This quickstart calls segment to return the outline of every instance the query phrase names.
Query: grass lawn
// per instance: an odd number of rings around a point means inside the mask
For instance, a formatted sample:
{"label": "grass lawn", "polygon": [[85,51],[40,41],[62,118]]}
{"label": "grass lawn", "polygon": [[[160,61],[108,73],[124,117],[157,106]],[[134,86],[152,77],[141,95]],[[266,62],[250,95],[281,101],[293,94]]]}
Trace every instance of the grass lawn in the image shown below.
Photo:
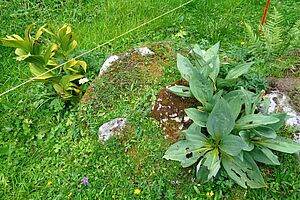
{"label": "grass lawn", "polygon": [[[199,42],[212,44],[221,40],[223,50],[229,51],[235,46],[239,46],[246,38],[241,21],[259,24],[265,2],[258,0],[195,1],[191,4],[84,57],[89,66],[87,76],[97,88],[104,88],[94,97],[98,100],[88,105],[67,106],[59,99],[46,95],[50,90],[42,84],[31,83],[0,98],[0,199],[168,199],[207,199],[206,192],[214,191],[214,199],[296,199],[300,199],[300,173],[299,164],[293,155],[279,155],[282,165],[273,167],[261,166],[268,188],[252,190],[246,190],[238,186],[228,179],[220,178],[213,183],[202,185],[193,182],[193,170],[181,168],[179,163],[161,159],[170,144],[164,137],[163,132],[156,121],[148,115],[159,89],[180,78],[173,53],[181,51],[191,43]],[[79,46],[78,54],[112,38],[185,2],[184,0],[143,0],[139,1],[127,0],[78,0],[74,1],[44,0],[20,0],[4,1],[0,5],[0,37],[14,33],[21,34],[28,24],[35,22],[39,25],[49,22],[59,26],[65,23],[70,23],[76,33]],[[167,40],[174,52],[169,53],[160,48],[155,47],[158,54],[166,58],[167,62],[159,64],[164,76],[147,80],[142,73],[134,76],[125,72],[115,79],[125,80],[121,85],[111,84],[108,78],[95,79],[103,61],[111,54],[128,50],[146,43],[158,42]],[[30,78],[30,72],[25,64],[15,61],[13,49],[0,47],[0,93]],[[117,117],[127,117],[131,125],[122,136],[110,140],[104,144],[99,143],[97,133],[100,125]],[[288,18],[288,23],[293,23],[299,17],[300,3],[295,0],[280,1],[276,0],[271,2]],[[172,37],[180,31],[186,31],[187,35],[182,39]],[[90,178],[87,186],[81,184],[81,179],[86,176]],[[142,191],[138,196],[133,193],[137,188]],[[290,130],[283,130],[284,134],[289,136]],[[1,153],[8,148],[9,153]]]}

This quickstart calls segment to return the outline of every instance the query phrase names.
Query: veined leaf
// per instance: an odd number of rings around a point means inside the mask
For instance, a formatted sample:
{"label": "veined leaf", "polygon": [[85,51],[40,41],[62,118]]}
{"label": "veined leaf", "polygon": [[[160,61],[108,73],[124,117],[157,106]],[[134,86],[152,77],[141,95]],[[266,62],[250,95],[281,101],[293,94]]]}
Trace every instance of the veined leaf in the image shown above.
{"label": "veined leaf", "polygon": [[258,135],[262,136],[266,138],[275,139],[277,136],[276,131],[273,129],[269,127],[265,126],[259,126],[261,127],[254,128],[253,131]]}
{"label": "veined leaf", "polygon": [[220,88],[230,87],[236,84],[236,83],[238,79],[227,79],[217,78],[217,87]]}
{"label": "veined leaf", "polygon": [[242,101],[240,97],[241,96],[237,96],[234,98],[232,98],[227,101],[229,105],[229,106],[231,109],[234,116],[235,121],[238,117],[241,111],[242,105]]}
{"label": "veined leaf", "polygon": [[84,76],[85,75],[78,74],[75,74],[71,75],[66,75],[62,77],[60,82],[64,89],[67,89],[65,88],[69,87],[69,82],[79,79],[83,78]]}
{"label": "veined leaf", "polygon": [[25,55],[17,57],[18,62],[19,61],[23,61],[34,64],[35,65],[41,67],[45,65],[46,64],[43,56],[39,55],[34,55],[29,54]]}
{"label": "veined leaf", "polygon": [[268,127],[270,127],[276,131],[280,129],[285,123],[287,119],[291,118],[293,116],[290,116],[285,113],[277,113],[269,115],[273,117],[274,117],[280,120],[278,122],[273,124],[269,124]]}
{"label": "veined leaf", "polygon": [[[213,94],[213,85],[211,81],[206,78],[200,73],[198,73],[194,72],[189,83],[190,85],[190,89],[194,97],[204,105],[212,98]],[[195,69],[194,71],[196,71]]]}
{"label": "veined leaf", "polygon": [[191,62],[190,62],[188,58],[185,57],[180,54],[177,54],[177,66],[182,77],[189,82],[190,82],[193,72],[193,66]]}
{"label": "veined leaf", "polygon": [[49,46],[46,51],[44,55],[44,59],[47,63],[51,57],[55,55],[55,54],[58,50],[59,48],[57,44],[53,44]]}
{"label": "veined leaf", "polygon": [[68,49],[68,51],[73,51],[77,46],[77,42],[78,41],[74,40],[69,44]]}
{"label": "veined leaf", "polygon": [[182,97],[193,97],[189,87],[185,86],[177,85],[173,86],[172,86],[168,88],[166,88],[166,90],[172,93]]}
{"label": "veined leaf", "polygon": [[209,171],[208,177],[207,180],[210,180],[211,178],[216,176],[221,166],[220,164],[221,162],[219,156],[219,152],[217,148],[215,148],[215,149],[208,152],[204,155],[204,160],[203,165],[206,166]]}
{"label": "veined leaf", "polygon": [[234,116],[228,104],[224,99],[220,99],[216,104],[209,116],[208,118],[207,125],[207,129],[209,133],[213,138],[214,139],[221,139],[225,136],[230,134],[234,127],[235,121]]}
{"label": "veined leaf", "polygon": [[299,151],[300,151],[300,144],[296,142],[292,141],[294,140],[284,138],[277,136],[277,138],[275,139],[268,139],[262,140],[257,142],[257,144],[261,145],[265,147],[267,147],[274,150],[286,153],[295,153]]}
{"label": "veined leaf", "polygon": [[168,150],[166,151],[164,156],[162,157],[168,160],[173,160],[182,162],[181,163],[182,167],[188,167],[192,165],[198,161],[198,159],[208,150],[205,148],[200,148],[203,147],[199,144],[198,146],[192,145],[189,141],[185,140],[184,141],[180,141],[170,146]]}
{"label": "veined leaf", "polygon": [[272,151],[267,148],[263,147],[256,147],[252,150],[254,151],[249,152],[249,153],[255,161],[269,165],[280,165],[280,163],[277,156],[272,153]]}
{"label": "veined leaf", "polygon": [[204,112],[200,112],[200,111],[194,108],[188,108],[190,109],[185,109],[185,111],[189,118],[193,120],[193,122],[197,124],[198,126],[202,127],[206,127],[206,125],[208,118],[208,113]]}
{"label": "veined leaf", "polygon": [[183,131],[183,135],[184,134],[187,141],[189,141],[189,143],[195,146],[199,146],[203,147],[206,146],[210,146],[209,141],[208,143],[208,139],[201,131],[201,127],[194,123],[190,125],[188,129]]}
{"label": "veined leaf", "polygon": [[245,145],[243,149],[243,150],[248,151],[252,151],[254,149],[254,145],[250,138],[250,133],[246,131],[240,131],[239,134],[243,141],[244,141]]}
{"label": "veined leaf", "polygon": [[201,183],[206,183],[208,180],[209,172],[210,172],[207,167],[203,165],[203,162],[204,158],[202,158],[199,162],[196,167],[196,177],[197,181],[199,181]]}
{"label": "veined leaf", "polygon": [[206,113],[210,113],[214,107],[217,102],[218,102],[221,97],[223,93],[223,90],[218,91],[216,94],[214,94],[212,98],[207,104],[202,107],[202,110],[208,112]]}
{"label": "veined leaf", "polygon": [[245,63],[237,65],[237,66],[229,71],[225,79],[235,79],[242,75],[247,73],[252,65],[255,63],[253,62],[249,62],[251,63]]}
{"label": "veined leaf", "polygon": [[29,52],[27,52],[20,48],[16,48],[15,53],[17,55],[20,57],[27,55],[28,55]]}
{"label": "veined leaf", "polygon": [[224,136],[221,141],[220,144],[219,148],[226,153],[232,156],[236,156],[245,148],[245,144],[242,139],[238,136],[234,135],[226,135],[228,136]]}
{"label": "veined leaf", "polygon": [[36,66],[30,63],[29,66],[31,73],[35,76],[40,76],[34,80],[44,80],[54,77],[54,76],[53,72],[49,72],[41,76],[40,75],[46,72],[47,72],[44,68]]}
{"label": "veined leaf", "polygon": [[199,45],[195,45],[193,49],[193,52],[197,55],[198,61],[202,67],[201,66],[201,70],[200,70],[205,77],[208,76],[214,81],[212,82],[216,82],[216,79],[219,73],[220,67],[220,62],[218,53],[219,49],[220,43],[218,42],[206,51],[202,50]]}
{"label": "veined leaf", "polygon": [[247,129],[254,128],[270,124],[273,124],[279,122],[279,119],[275,117],[263,115],[261,114],[250,114],[252,115],[247,115],[242,117],[238,120],[236,122],[235,128],[240,129]]}
{"label": "veined leaf", "polygon": [[259,188],[266,187],[262,176],[260,171],[258,167],[252,158],[248,153],[244,152],[244,160],[242,161],[237,157],[226,156],[222,156],[222,164],[227,173],[235,182],[241,186],[241,187],[246,188],[249,186],[251,188]]}
{"label": "veined leaf", "polygon": [[86,62],[82,61],[77,61],[77,64],[75,64],[81,66],[84,71],[85,73],[87,69],[87,65]]}
{"label": "veined leaf", "polygon": [[1,38],[0,41],[0,45],[3,46],[9,47],[18,48],[22,49],[27,52],[31,52],[32,47],[30,43],[19,36],[14,34],[15,35],[9,36],[8,36],[5,38]]}
{"label": "veined leaf", "polygon": [[243,93],[244,97],[243,96],[245,107],[245,114],[248,115],[253,114],[254,111],[252,105],[252,99],[254,96],[254,94],[246,90],[242,87],[241,88],[241,92]]}

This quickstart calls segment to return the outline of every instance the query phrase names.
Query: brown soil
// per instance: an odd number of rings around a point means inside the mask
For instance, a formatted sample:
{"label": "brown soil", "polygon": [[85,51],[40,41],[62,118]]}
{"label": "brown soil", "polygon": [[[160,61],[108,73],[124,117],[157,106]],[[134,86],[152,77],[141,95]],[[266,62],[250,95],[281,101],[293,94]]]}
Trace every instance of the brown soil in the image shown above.
{"label": "brown soil", "polygon": [[[198,101],[193,98],[188,98],[180,97],[167,91],[166,88],[163,88],[159,91],[155,105],[152,110],[151,115],[154,118],[159,121],[160,124],[163,128],[166,134],[166,137],[172,141],[170,142],[176,142],[180,135],[181,130],[188,127],[191,123],[186,116],[184,109],[193,107],[197,107]],[[187,85],[187,83],[183,81],[178,81],[170,85]]]}
{"label": "brown soil", "polygon": [[293,77],[283,78],[277,78],[269,77],[268,80],[269,85],[271,88],[271,90],[278,90],[286,94],[290,97],[291,101],[291,105],[299,112],[300,112],[300,78]]}

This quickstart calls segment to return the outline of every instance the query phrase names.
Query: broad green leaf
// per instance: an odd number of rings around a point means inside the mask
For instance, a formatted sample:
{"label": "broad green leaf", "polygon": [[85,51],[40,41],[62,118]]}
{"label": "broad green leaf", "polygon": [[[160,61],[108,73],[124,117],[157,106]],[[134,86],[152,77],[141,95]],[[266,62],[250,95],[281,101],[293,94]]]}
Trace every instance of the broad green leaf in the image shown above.
{"label": "broad green leaf", "polygon": [[252,158],[249,154],[245,152],[244,155],[244,159],[242,162],[238,157],[226,156],[222,156],[222,164],[225,170],[229,176],[230,177],[238,184],[242,187],[245,188],[249,187],[252,188],[259,188],[266,187],[262,176],[260,171],[258,167]]}
{"label": "broad green leaf", "polygon": [[194,123],[190,125],[188,129],[183,131],[183,135],[184,134],[187,141],[189,141],[189,143],[195,146],[201,146],[199,147],[209,146],[208,138],[201,132],[201,127],[199,126],[195,123]]}
{"label": "broad green leaf", "polygon": [[261,127],[254,128],[253,131],[258,135],[262,136],[266,138],[275,139],[277,136],[276,131],[273,129],[269,127],[265,126],[259,126]]}
{"label": "broad green leaf", "polygon": [[216,80],[217,86],[219,88],[223,88],[221,89],[231,87],[235,85],[236,85],[236,83],[238,79],[227,79],[217,78],[217,82]]}
{"label": "broad green leaf", "polygon": [[77,46],[77,41],[75,40],[73,40],[69,45],[67,48],[68,48],[68,51],[73,51]]}
{"label": "broad green leaf", "polygon": [[231,91],[224,95],[224,99],[227,101],[231,101],[230,100],[238,97],[243,98],[244,96],[243,92],[240,90],[235,90]]}
{"label": "broad green leaf", "polygon": [[199,162],[196,167],[196,177],[197,181],[199,181],[201,183],[206,183],[208,180],[209,172],[210,172],[206,166],[202,165],[202,163],[204,159],[202,158]]}
{"label": "broad green leaf", "polygon": [[53,57],[58,50],[59,49],[58,45],[54,44],[51,45],[47,48],[45,53],[44,56],[44,60],[48,62],[51,57]]}
{"label": "broad green leaf", "polygon": [[253,62],[249,62],[251,63],[245,63],[237,65],[237,66],[229,71],[225,79],[235,79],[242,75],[247,73],[252,65],[255,63]]}
{"label": "broad green leaf", "polygon": [[245,144],[243,150],[248,151],[252,151],[254,149],[254,145],[251,140],[250,135],[250,133],[246,131],[240,131],[239,134],[242,139],[243,140]]}
{"label": "broad green leaf", "polygon": [[62,95],[64,94],[64,90],[62,86],[58,84],[53,84],[53,88],[54,88],[56,92]]}
{"label": "broad green leaf", "polygon": [[23,61],[34,64],[35,65],[41,67],[45,65],[46,64],[43,56],[41,55],[32,55],[29,54],[25,55],[17,57],[18,62],[19,61]]}
{"label": "broad green leaf", "polygon": [[[220,62],[218,54],[220,43],[218,42],[206,51],[202,50],[199,45],[195,45],[193,51],[194,53],[198,55],[197,60],[202,66],[201,72],[202,72],[204,76],[209,76],[215,83],[216,81],[216,79],[219,73],[220,67]],[[199,59],[199,57],[201,58],[203,59]]]}
{"label": "broad green leaf", "polygon": [[68,89],[66,88],[69,87],[69,82],[79,79],[83,78],[84,76],[85,75],[78,74],[75,74],[71,75],[66,75],[62,77],[60,82],[64,89]]}
{"label": "broad green leaf", "polygon": [[223,93],[223,90],[221,90],[217,92],[208,103],[209,104],[204,105],[202,108],[202,110],[208,112],[206,113],[210,113],[214,107],[217,102],[218,102],[221,97]]}
{"label": "broad green leaf", "polygon": [[86,62],[82,61],[77,61],[77,65],[81,66],[84,71],[85,73],[87,69],[87,65]]}
{"label": "broad green leaf", "polygon": [[34,28],[34,24],[30,24],[32,25],[27,26],[24,32],[24,36],[25,34],[24,40],[28,41],[28,42],[32,40],[32,38],[30,34],[31,33],[33,28]]}
{"label": "broad green leaf", "polygon": [[271,100],[270,102],[270,98],[266,98],[265,96],[264,100],[260,103],[260,112],[265,115],[269,114],[268,113],[268,110],[270,106]]}
{"label": "broad green leaf", "polygon": [[200,73],[193,73],[191,79],[189,83],[190,85],[190,89],[194,97],[204,105],[212,98],[213,94],[213,85],[211,81],[206,78]]}
{"label": "broad green leaf", "polygon": [[47,25],[48,24],[44,24],[44,25],[40,27],[37,31],[35,35],[35,41],[39,40],[39,39],[42,35],[44,33],[44,29]]}
{"label": "broad green leaf", "polygon": [[[199,44],[195,44],[193,49],[194,50],[192,51],[198,55],[203,58],[204,56],[205,58],[206,51],[201,49],[200,45]],[[204,61],[203,64],[205,63]]]}
{"label": "broad green leaf", "polygon": [[182,162],[181,163],[182,167],[188,167],[192,165],[197,162],[200,157],[205,153],[205,149],[203,148],[204,149],[200,148],[203,147],[200,145],[196,146],[185,140],[184,141],[180,141],[170,146],[168,150],[166,151],[164,156],[162,157],[168,160],[173,160]]}
{"label": "broad green leaf", "polygon": [[191,62],[190,62],[188,58],[185,57],[180,54],[177,54],[177,65],[178,69],[181,74],[182,77],[189,82],[190,82],[193,72],[193,66]]}
{"label": "broad green leaf", "polygon": [[209,181],[211,178],[216,176],[219,170],[221,165],[220,164],[221,162],[219,156],[219,152],[217,148],[215,148],[215,149],[208,152],[204,155],[204,160],[203,165],[206,166],[209,171],[208,178]]}
{"label": "broad green leaf", "polygon": [[186,86],[176,85],[174,86],[172,86],[168,88],[166,88],[166,90],[172,93],[182,97],[193,97],[192,92],[191,94],[190,88]]}
{"label": "broad green leaf", "polygon": [[213,71],[213,70],[210,66],[214,58],[212,58],[206,61],[207,60],[205,60],[201,57],[196,54],[196,59],[195,57],[196,62],[195,63],[195,67],[198,71],[199,72],[205,77],[207,78]]}
{"label": "broad green leaf", "polygon": [[299,151],[300,151],[300,144],[296,142],[292,141],[294,140],[284,138],[277,136],[277,138],[275,139],[268,139],[259,141],[256,143],[265,147],[267,147],[274,150],[286,153],[295,153]]}
{"label": "broad green leaf", "polygon": [[270,124],[273,124],[279,122],[279,119],[275,117],[263,115],[261,114],[252,114],[241,117],[238,121],[237,119],[236,123],[235,128],[240,129],[247,129],[254,128]]}
{"label": "broad green leaf", "polygon": [[216,104],[209,116],[208,118],[207,125],[207,129],[209,133],[214,139],[218,140],[229,134],[233,130],[235,121],[234,116],[228,104],[224,99],[220,99]]}
{"label": "broad green leaf", "polygon": [[235,121],[238,117],[241,111],[242,105],[242,101],[240,97],[241,96],[237,96],[234,98],[232,98],[228,100],[227,101],[229,105],[229,106],[231,109],[234,116]]}
{"label": "broad green leaf", "polygon": [[220,69],[220,62],[219,55],[215,55],[214,57],[213,55],[212,66],[212,71],[209,75],[209,76],[214,82],[215,84],[217,80],[217,79]]}
{"label": "broad green leaf", "polygon": [[275,117],[280,120],[278,122],[273,124],[269,124],[268,127],[270,127],[276,131],[280,129],[285,123],[287,119],[291,118],[293,116],[290,116],[285,113],[277,113],[275,114],[271,114],[270,116]]}
{"label": "broad green leaf", "polygon": [[[47,72],[44,68],[36,66],[30,63],[29,66],[31,72],[34,76],[38,76],[40,77],[34,79],[37,80],[44,80],[54,77],[54,76],[53,72],[49,72],[47,73],[45,72]],[[41,76],[40,75],[44,73],[45,73],[47,74],[45,74]]]}
{"label": "broad green leaf", "polygon": [[272,153],[272,151],[267,148],[263,147],[256,147],[252,150],[254,151],[249,152],[249,153],[255,161],[269,165],[280,165],[280,163],[277,156]]}
{"label": "broad green leaf", "polygon": [[31,43],[30,43],[27,41],[26,41],[18,35],[15,35],[15,34],[11,36],[7,36],[6,38],[1,38],[0,41],[0,45],[3,46],[17,48],[19,48],[27,52],[30,52],[32,48]]}
{"label": "broad green leaf", "polygon": [[28,52],[27,52],[20,48],[16,48],[15,53],[17,55],[20,57],[27,55],[28,55]]}
{"label": "broad green leaf", "polygon": [[206,125],[208,118],[208,113],[204,112],[200,112],[200,111],[194,108],[187,108],[189,109],[185,109],[185,113],[187,114],[189,118],[193,120],[193,122],[197,124],[198,126],[202,127],[206,127]]}
{"label": "broad green leaf", "polygon": [[245,148],[245,144],[242,139],[238,136],[234,135],[226,135],[228,136],[224,136],[221,141],[220,144],[219,148],[226,153],[232,156],[236,156]]}
{"label": "broad green leaf", "polygon": [[254,94],[246,90],[242,87],[241,88],[241,92],[243,93],[244,97],[243,96],[245,107],[245,114],[248,115],[253,114],[254,110],[251,108],[253,108],[252,105],[252,99],[254,95]]}

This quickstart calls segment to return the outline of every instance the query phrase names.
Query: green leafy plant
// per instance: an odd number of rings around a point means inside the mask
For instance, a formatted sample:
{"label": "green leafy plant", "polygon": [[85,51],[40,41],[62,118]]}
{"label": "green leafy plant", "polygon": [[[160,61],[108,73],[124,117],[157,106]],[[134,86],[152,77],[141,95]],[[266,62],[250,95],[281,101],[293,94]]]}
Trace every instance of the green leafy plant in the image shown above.
{"label": "green leafy plant", "polygon": [[245,23],[245,27],[249,38],[248,45],[250,49],[250,53],[252,53],[256,59],[264,60],[265,61],[269,61],[284,54],[285,53],[296,48],[300,46],[300,20],[297,20],[294,25],[290,27],[286,27],[284,22],[284,18],[276,8],[274,8],[274,12],[270,14],[270,16],[265,25],[263,26],[261,31],[257,33],[257,30],[252,28],[248,23]]}
{"label": "green leafy plant", "polygon": [[[214,178],[218,173],[220,169],[224,169],[231,178],[242,187],[260,188],[266,186],[256,162],[274,165],[279,165],[278,157],[271,151],[273,150],[288,153],[294,153],[300,150],[300,145],[290,140],[279,137],[276,133],[288,117],[286,114],[279,114],[265,115],[258,112],[259,106],[264,105],[268,106],[266,102],[262,102],[264,91],[256,94],[246,90],[242,87],[238,90],[228,91],[219,90],[225,82],[228,85],[249,69],[249,64],[240,65],[229,71],[225,78],[218,77],[218,73],[220,65],[218,58],[217,51],[219,44],[215,44],[209,51],[198,51],[199,60],[203,59],[201,64],[195,67],[187,59],[180,55],[178,57],[178,67],[181,74],[189,83],[189,86],[174,86],[168,90],[183,97],[194,97],[202,104],[197,108],[191,108],[184,110],[193,123],[187,130],[183,131],[185,139],[174,144],[167,150],[164,156],[165,159],[180,161],[183,167],[189,167],[196,164],[196,176],[199,181],[204,183]],[[223,84],[219,84],[220,80]]]}
{"label": "green leafy plant", "polygon": [[[38,29],[34,35],[30,35],[35,25],[31,25],[26,28],[24,38],[23,38],[16,34],[0,39],[0,45],[8,47],[16,48],[15,53],[17,56],[16,61],[23,61],[29,63],[30,70],[33,76],[37,76],[36,81],[48,82],[52,84],[56,92],[64,99],[70,99],[81,94],[82,92],[78,80],[83,78],[87,68],[87,64],[83,61],[72,59],[71,54],[77,46],[74,33],[69,25],[65,25],[61,28],[57,30],[57,29],[49,25],[44,25]],[[56,67],[66,62],[68,62],[60,68],[53,70]]]}
{"label": "green leafy plant", "polygon": [[210,111],[215,103],[217,98],[221,96],[223,92],[222,89],[225,87],[229,87],[235,85],[239,79],[240,76],[247,73],[254,62],[245,63],[236,65],[235,67],[228,71],[227,75],[224,77],[220,77],[219,74],[221,65],[218,53],[220,45],[218,42],[206,51],[201,49],[199,45],[195,45],[191,52],[194,59],[194,64],[187,58],[180,54],[177,55],[177,65],[178,69],[182,76],[189,84],[189,86],[177,85],[167,88],[167,90],[177,95],[184,97],[195,97],[202,105],[204,111]]}

